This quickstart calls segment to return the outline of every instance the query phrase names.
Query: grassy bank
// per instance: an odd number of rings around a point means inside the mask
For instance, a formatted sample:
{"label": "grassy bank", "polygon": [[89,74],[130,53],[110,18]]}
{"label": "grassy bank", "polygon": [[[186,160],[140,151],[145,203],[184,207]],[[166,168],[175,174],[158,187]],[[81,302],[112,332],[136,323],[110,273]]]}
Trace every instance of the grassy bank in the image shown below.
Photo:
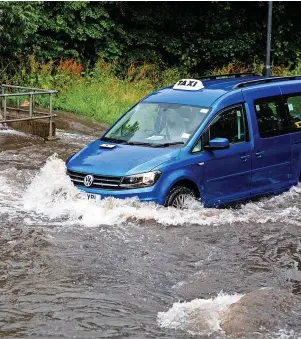
{"label": "grassy bank", "polygon": [[[131,65],[126,73],[122,78],[116,76],[116,64],[108,64],[100,59],[92,69],[88,66],[85,68],[79,63],[71,59],[65,61],[55,62],[51,60],[46,63],[39,63],[34,56],[30,56],[27,63],[21,65],[14,75],[6,79],[6,83],[45,88],[58,90],[59,92],[54,99],[54,109],[67,111],[93,118],[98,121],[110,124],[118,118],[122,113],[136,102],[155,89],[174,83],[181,78],[194,76],[186,73],[185,70],[171,69],[159,70],[158,67],[145,63],[141,65]],[[254,64],[248,67],[240,64],[230,64],[222,68],[212,70],[210,74],[220,74],[253,71],[258,73],[262,73],[263,65],[259,64]],[[273,75],[278,75],[301,74],[301,63],[294,68],[273,66]],[[43,101],[39,103],[43,106]]]}
{"label": "grassy bank", "polygon": [[58,94],[54,101],[54,108],[66,111],[72,112],[90,117],[101,122],[111,123],[117,119],[120,115],[123,112],[136,102],[147,94],[152,88],[149,83],[139,83],[134,85],[125,81],[117,80],[113,78],[108,78],[99,82],[94,81],[92,82],[84,81],[76,82],[72,88]]}

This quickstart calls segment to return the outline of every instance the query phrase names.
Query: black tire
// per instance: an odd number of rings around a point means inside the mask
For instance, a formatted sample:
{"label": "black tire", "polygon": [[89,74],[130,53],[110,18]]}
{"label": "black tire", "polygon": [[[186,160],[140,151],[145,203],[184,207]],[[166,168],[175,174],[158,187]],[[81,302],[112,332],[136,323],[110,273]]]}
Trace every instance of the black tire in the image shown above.
{"label": "black tire", "polygon": [[185,204],[185,199],[187,199],[187,197],[197,198],[196,193],[193,189],[188,188],[184,186],[178,186],[174,188],[170,190],[170,191],[166,197],[165,201],[165,205],[166,207],[171,206],[176,208],[183,209]]}

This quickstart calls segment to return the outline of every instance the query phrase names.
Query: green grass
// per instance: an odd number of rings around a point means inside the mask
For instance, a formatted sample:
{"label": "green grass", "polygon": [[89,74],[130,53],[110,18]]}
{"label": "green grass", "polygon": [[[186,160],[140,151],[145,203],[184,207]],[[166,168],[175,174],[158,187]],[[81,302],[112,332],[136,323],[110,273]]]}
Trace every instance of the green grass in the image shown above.
{"label": "green grass", "polygon": [[[50,60],[46,63],[41,63],[36,60],[34,56],[30,56],[27,62],[19,65],[19,68],[11,78],[6,77],[8,83],[18,85],[36,87],[48,89],[58,90],[58,94],[54,96],[53,105],[54,109],[70,112],[92,118],[97,121],[109,124],[112,124],[121,114],[146,95],[159,88],[173,83],[182,78],[190,78],[197,77],[197,75],[191,75],[185,70],[181,70],[177,68],[168,68],[164,70],[160,70],[157,66],[146,63],[139,66],[132,64],[129,68],[126,74],[122,77],[117,77],[116,64],[109,64],[100,59],[93,68],[86,67],[85,70],[80,63],[72,59],[57,62]],[[264,64],[255,63],[249,66],[236,62],[207,72],[207,74],[221,74],[253,71],[261,74]],[[272,71],[273,75],[301,74],[301,61],[298,64],[293,67],[273,66]],[[48,106],[48,98],[41,98],[37,104],[41,106]]]}
{"label": "green grass", "polygon": [[54,109],[63,110],[90,117],[100,122],[104,122],[110,124],[114,122],[121,114],[151,91],[153,90],[153,86],[148,81],[141,81],[137,83],[133,82],[133,83],[123,80],[119,80],[114,78],[108,78],[104,81],[98,82],[79,81],[74,83],[72,87],[62,93],[58,93],[54,100]]}
{"label": "green grass", "polygon": [[[41,63],[36,60],[34,56],[30,56],[27,63],[20,65],[20,69],[16,73],[8,82],[12,84],[56,90],[59,92],[53,97],[53,109],[60,110],[74,113],[92,118],[97,121],[112,124],[123,113],[134,104],[156,88],[160,87],[158,84],[159,80],[154,77],[155,71],[153,66],[145,63],[139,66],[131,65],[128,70],[127,74],[122,78],[116,77],[116,65],[106,63],[100,59],[93,68],[88,68],[84,69],[81,64],[72,59],[64,61],[55,62],[51,60],[46,63]],[[36,106],[45,107],[49,105],[49,98],[46,96],[37,97]],[[167,77],[177,76],[177,73],[170,69]]]}

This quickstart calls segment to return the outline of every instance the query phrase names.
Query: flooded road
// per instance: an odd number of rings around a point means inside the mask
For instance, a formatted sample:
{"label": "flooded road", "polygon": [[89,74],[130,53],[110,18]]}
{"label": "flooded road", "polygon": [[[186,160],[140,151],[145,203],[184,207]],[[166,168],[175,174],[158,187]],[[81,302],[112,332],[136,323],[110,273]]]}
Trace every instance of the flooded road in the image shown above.
{"label": "flooded road", "polygon": [[[85,136],[82,132],[58,130],[59,141],[48,142],[13,131],[0,131],[0,256],[0,337],[13,338],[226,338],[219,326],[220,318],[227,307],[241,298],[244,294],[268,287],[293,292],[297,302],[301,295],[301,187],[296,187],[284,194],[243,205],[236,209],[206,209],[194,202],[188,210],[182,211],[160,207],[150,203],[140,203],[134,200],[121,201],[112,199],[95,202],[88,201],[71,183],[65,174],[64,159],[98,136],[100,131],[91,128]],[[259,331],[246,335],[247,338],[301,338],[301,307],[298,302],[293,313],[282,313],[276,328],[267,333]],[[198,326],[191,330],[191,316],[193,312],[203,312],[204,316]],[[266,305],[266,312],[274,305]]]}

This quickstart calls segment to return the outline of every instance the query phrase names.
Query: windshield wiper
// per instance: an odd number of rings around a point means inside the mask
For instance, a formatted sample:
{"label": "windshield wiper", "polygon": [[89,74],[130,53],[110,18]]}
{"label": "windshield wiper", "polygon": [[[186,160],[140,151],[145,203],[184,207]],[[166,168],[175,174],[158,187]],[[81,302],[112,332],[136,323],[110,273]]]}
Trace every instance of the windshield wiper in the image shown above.
{"label": "windshield wiper", "polygon": [[162,143],[162,144],[142,142],[134,141],[128,141],[120,139],[110,138],[105,137],[105,138],[100,139],[103,141],[113,142],[121,144],[129,145],[133,145],[155,147],[167,147],[172,145],[185,144],[183,141],[172,142]]}
{"label": "windshield wiper", "polygon": [[125,143],[125,144],[130,145],[138,145],[147,146],[151,146],[154,144],[152,143],[139,142],[133,141],[128,141],[126,142]]}
{"label": "windshield wiper", "polygon": [[100,140],[102,141],[111,142],[116,143],[130,145],[137,145],[148,146],[152,146],[153,144],[154,143],[149,143],[134,141],[130,141],[114,138],[105,137]]}
{"label": "windshield wiper", "polygon": [[110,142],[124,144],[128,142],[125,140],[115,138],[111,138],[105,137],[99,140],[102,140],[100,141]]}
{"label": "windshield wiper", "polygon": [[185,144],[185,142],[183,141],[178,141],[176,142],[169,142],[161,144],[152,144],[153,147],[167,147],[172,145],[176,145]]}

